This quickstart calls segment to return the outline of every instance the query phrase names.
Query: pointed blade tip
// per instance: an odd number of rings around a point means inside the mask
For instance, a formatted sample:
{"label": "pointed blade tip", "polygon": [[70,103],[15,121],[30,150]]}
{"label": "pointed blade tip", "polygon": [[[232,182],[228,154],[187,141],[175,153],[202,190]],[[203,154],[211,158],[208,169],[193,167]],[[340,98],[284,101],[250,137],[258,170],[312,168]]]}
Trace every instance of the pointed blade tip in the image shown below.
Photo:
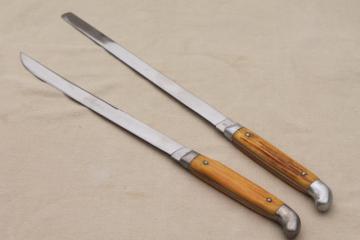
{"label": "pointed blade tip", "polygon": [[24,52],[20,51],[19,54],[20,59],[22,60],[26,55]]}
{"label": "pointed blade tip", "polygon": [[22,52],[20,52],[20,59],[22,64],[25,68],[27,70],[33,75],[41,81],[46,82],[48,82],[42,78],[37,70],[38,67],[43,68],[48,70],[49,71],[48,69],[36,60],[26,54]]}
{"label": "pointed blade tip", "polygon": [[25,53],[21,51],[20,52],[19,57],[20,55],[20,60],[24,67],[28,69],[28,66],[27,61],[32,60],[32,58],[30,57]]}

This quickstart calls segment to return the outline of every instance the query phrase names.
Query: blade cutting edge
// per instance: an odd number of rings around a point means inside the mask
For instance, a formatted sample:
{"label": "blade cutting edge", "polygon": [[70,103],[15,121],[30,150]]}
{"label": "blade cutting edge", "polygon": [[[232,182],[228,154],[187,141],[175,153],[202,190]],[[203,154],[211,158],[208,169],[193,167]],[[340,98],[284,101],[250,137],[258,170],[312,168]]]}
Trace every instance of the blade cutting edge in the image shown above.
{"label": "blade cutting edge", "polygon": [[56,88],[67,96],[88,108],[119,126],[123,128],[159,149],[170,155],[185,147],[159,132],[155,130],[129,115],[83,89],[72,83],[25,54],[21,52],[20,57],[22,62],[26,69],[30,71],[34,75],[41,80]]}
{"label": "blade cutting edge", "polygon": [[215,126],[227,119],[224,115],[208,104],[180,86],[172,80],[153,68],[120,45],[71,12],[62,15],[62,18],[71,25],[86,36],[102,47],[115,57],[124,63],[154,84],[175,98],[186,106],[194,111],[207,120]]}

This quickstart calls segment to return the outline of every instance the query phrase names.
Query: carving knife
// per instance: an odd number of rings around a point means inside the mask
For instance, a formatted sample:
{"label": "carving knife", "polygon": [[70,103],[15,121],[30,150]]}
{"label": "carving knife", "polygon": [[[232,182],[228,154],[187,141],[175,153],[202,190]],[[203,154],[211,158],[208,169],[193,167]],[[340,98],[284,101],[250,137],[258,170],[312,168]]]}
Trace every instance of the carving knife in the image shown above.
{"label": "carving knife", "polygon": [[244,177],[217,161],[209,158],[180,144],[161,133],[153,129],[119,109],[102,100],[60,76],[25,54],[21,53],[20,58],[25,68],[38,78],[62,92],[67,96],[72,99],[115,124],[121,127],[167,154],[196,176],[254,211],[279,223],[282,227],[285,234],[288,238],[294,238],[298,233],[300,229],[300,220],[297,214],[289,207],[276,197]]}
{"label": "carving knife", "polygon": [[319,211],[325,212],[330,208],[332,201],[332,193],[329,187],[317,177],[314,173],[262,138],[251,130],[231,120],[215,109],[180,86],[172,80],[153,68],[104,34],[93,27],[73,13],[65,13],[61,17],[76,29],[82,33],[107,51],[116,58],[127,65],[148,80],[192,110],[208,121],[236,146],[247,155],[265,168],[296,189],[309,195],[314,199],[315,205]]}

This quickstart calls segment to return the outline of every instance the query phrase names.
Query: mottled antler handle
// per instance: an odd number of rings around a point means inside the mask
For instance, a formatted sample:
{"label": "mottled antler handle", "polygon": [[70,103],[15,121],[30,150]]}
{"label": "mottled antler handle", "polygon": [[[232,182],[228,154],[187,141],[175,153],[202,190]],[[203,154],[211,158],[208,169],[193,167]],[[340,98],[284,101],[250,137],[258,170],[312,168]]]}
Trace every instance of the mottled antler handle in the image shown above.
{"label": "mottled antler handle", "polygon": [[293,159],[259,136],[252,131],[244,127],[240,127],[231,137],[232,142],[246,154],[257,162],[292,186],[301,191],[308,194],[314,198],[316,206],[319,211],[326,211],[330,208],[332,201],[332,194],[330,188],[325,184],[311,171],[294,160]]}

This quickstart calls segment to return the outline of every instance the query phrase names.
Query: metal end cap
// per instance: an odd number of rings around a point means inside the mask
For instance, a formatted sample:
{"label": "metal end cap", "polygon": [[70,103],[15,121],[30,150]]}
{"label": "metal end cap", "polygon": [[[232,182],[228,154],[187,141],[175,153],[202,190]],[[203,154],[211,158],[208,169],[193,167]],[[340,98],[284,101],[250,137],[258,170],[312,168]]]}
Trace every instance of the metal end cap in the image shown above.
{"label": "metal end cap", "polygon": [[278,223],[282,226],[284,233],[288,239],[292,239],[296,237],[300,231],[301,227],[301,222],[299,217],[296,212],[286,205],[282,205],[276,212],[277,218]]}
{"label": "metal end cap", "polygon": [[308,192],[312,197],[315,201],[315,205],[317,209],[321,212],[325,212],[329,210],[332,204],[333,196],[332,197],[332,192],[328,186],[320,180],[315,180],[310,186]]}

